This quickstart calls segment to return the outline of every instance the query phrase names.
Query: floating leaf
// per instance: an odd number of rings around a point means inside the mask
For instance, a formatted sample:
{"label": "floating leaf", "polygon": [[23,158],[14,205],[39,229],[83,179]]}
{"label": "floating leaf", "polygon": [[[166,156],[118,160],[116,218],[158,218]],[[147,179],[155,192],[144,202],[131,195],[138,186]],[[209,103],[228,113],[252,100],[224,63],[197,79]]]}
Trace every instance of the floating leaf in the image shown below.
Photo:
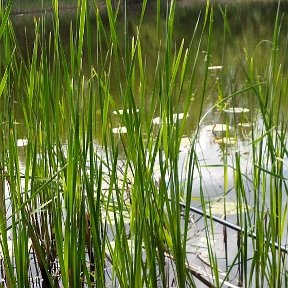
{"label": "floating leaf", "polygon": [[221,201],[216,201],[212,203],[209,204],[209,208],[208,206],[207,209],[211,209],[211,214],[214,215],[224,215],[224,214],[226,210],[226,215],[234,215],[238,213],[239,211],[239,209],[237,209],[237,205],[235,202],[231,201],[226,201],[225,204],[223,200],[219,200]]}
{"label": "floating leaf", "polygon": [[[183,113],[177,113],[179,114],[175,114],[171,115],[173,116],[173,123],[176,123],[178,120],[182,120],[184,118],[185,114]],[[153,124],[159,125],[163,122],[161,122],[161,118],[159,117],[155,117],[157,118],[153,118],[152,121]],[[166,122],[168,122],[168,118],[166,118]],[[189,114],[187,114],[186,117],[189,117]]]}
{"label": "floating leaf", "polygon": [[232,137],[225,137],[218,139],[214,139],[214,142],[218,144],[233,145],[237,144],[236,143],[236,138]]}
{"label": "floating leaf", "polygon": [[250,123],[238,123],[238,125],[237,123],[238,127],[243,128],[251,128],[252,126],[252,124]]}
{"label": "floating leaf", "polygon": [[222,70],[223,68],[223,66],[212,66],[208,67],[208,70]]}
{"label": "floating leaf", "polygon": [[123,134],[127,133],[127,128],[124,126],[120,127],[114,128],[112,130],[112,133],[117,134]]}
{"label": "floating leaf", "polygon": [[139,111],[139,109],[135,109],[137,110],[135,111],[131,109],[128,109],[124,110],[120,109],[121,110],[114,110],[112,113],[115,115],[123,115],[124,113],[131,114],[136,113],[134,112],[138,113]]}
{"label": "floating leaf", "polygon": [[224,109],[223,111],[227,113],[239,114],[240,113],[248,113],[250,110],[246,108],[236,107],[231,107],[233,108]]}
{"label": "floating leaf", "polygon": [[225,124],[215,124],[214,126],[213,124],[212,131],[215,132],[225,132],[233,129],[232,127]]}
{"label": "floating leaf", "polygon": [[24,138],[22,139],[17,139],[16,145],[18,146],[16,147],[23,147],[28,145],[28,139]]}

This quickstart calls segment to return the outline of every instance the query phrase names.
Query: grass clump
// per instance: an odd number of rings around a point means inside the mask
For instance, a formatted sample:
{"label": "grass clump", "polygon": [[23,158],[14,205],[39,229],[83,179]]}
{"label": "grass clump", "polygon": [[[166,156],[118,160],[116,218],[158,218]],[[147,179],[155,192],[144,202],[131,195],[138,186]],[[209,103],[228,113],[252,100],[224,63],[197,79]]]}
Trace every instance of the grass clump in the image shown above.
{"label": "grass clump", "polygon": [[[70,22],[69,46],[64,46],[58,0],[53,0],[53,31],[47,31],[45,14],[34,20],[33,50],[27,55],[21,50],[9,18],[13,2],[1,3],[0,50],[0,99],[2,103],[0,142],[0,210],[1,278],[5,287],[29,287],[33,285],[45,287],[170,287],[197,287],[200,282],[211,287],[230,285],[283,287],[287,276],[285,241],[287,221],[287,189],[285,167],[287,154],[286,143],[286,119],[281,116],[281,105],[286,89],[287,75],[279,57],[280,17],[277,13],[271,58],[267,69],[258,71],[252,56],[247,51],[244,64],[245,80],[240,89],[227,94],[224,73],[214,84],[211,75],[216,66],[211,66],[212,59],[214,7],[208,2],[196,20],[189,40],[175,41],[175,16],[178,10],[176,1],[156,1],[155,8],[157,54],[151,70],[151,64],[147,58],[143,29],[148,2],[143,0],[137,26],[131,36],[128,3],[106,1],[104,15],[96,1],[79,0],[75,20]],[[199,152],[199,140],[205,121],[217,108],[221,118],[227,107],[234,108],[239,97],[251,94],[259,105],[258,125],[252,126],[250,143],[251,167],[244,172],[242,153],[222,145],[223,160],[220,164],[202,163]],[[220,196],[223,204],[224,221],[212,215],[215,207],[205,191],[204,169],[216,167],[223,169],[223,190]],[[226,248],[226,261],[224,266],[214,245],[219,228],[217,221],[224,227],[223,237]],[[206,272],[190,254],[200,257],[191,247],[202,241],[200,235],[205,235]],[[231,260],[228,255],[229,228],[237,231],[237,250]],[[234,116],[225,118],[226,138],[235,130],[233,146],[239,142]],[[236,209],[233,227],[228,225],[229,204],[225,198],[233,194]],[[220,7],[223,19],[224,37],[232,37],[225,10]],[[206,109],[207,95],[217,89],[217,99],[210,108]],[[196,121],[195,127],[187,132],[187,126],[192,116]],[[195,223],[192,211],[203,214]],[[206,52],[204,65],[200,60],[203,46]],[[197,199],[202,211],[191,207]],[[180,157],[185,149],[185,161]],[[195,231],[197,224],[204,229]],[[231,178],[234,186],[229,189]],[[123,32],[119,27],[123,20]]]}

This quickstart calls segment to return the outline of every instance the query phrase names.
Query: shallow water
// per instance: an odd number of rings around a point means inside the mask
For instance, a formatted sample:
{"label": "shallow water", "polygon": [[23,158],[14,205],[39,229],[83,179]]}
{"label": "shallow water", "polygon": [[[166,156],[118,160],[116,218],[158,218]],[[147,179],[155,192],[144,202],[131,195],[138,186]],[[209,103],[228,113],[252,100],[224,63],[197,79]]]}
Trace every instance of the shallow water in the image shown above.
{"label": "shallow water", "polygon": [[[211,201],[214,214],[222,217],[224,212],[216,204],[223,201],[223,193],[228,204],[236,201],[233,170],[228,167],[227,174],[227,184],[223,185],[224,171],[224,164],[232,166],[235,162],[235,155],[237,151],[241,156],[241,167],[246,175],[252,175],[251,146],[251,128],[247,123],[261,127],[262,123],[259,117],[257,102],[252,94],[247,92],[234,98],[228,103],[229,107],[249,108],[249,111],[232,116],[223,110],[221,113],[216,107],[210,111],[202,122],[197,139],[196,149],[201,169],[201,182],[199,173],[194,175],[193,206],[200,206],[200,184],[207,202]],[[244,47],[254,56],[255,65],[261,70],[269,65],[271,43],[277,4],[273,1],[254,2],[244,1],[229,5],[227,18],[231,32],[223,43],[223,38],[217,36],[223,34],[224,28],[221,13],[216,3],[214,18],[212,56],[209,60],[209,79],[203,112],[206,113],[217,101],[218,93],[217,86],[218,80],[227,83],[224,93],[228,95],[244,87],[246,83],[243,63],[245,58]],[[39,3],[31,9],[30,4],[24,1],[16,1],[12,20],[17,38],[25,57],[31,56],[34,37],[33,18],[43,16]],[[147,85],[147,96],[146,101],[147,107],[151,101],[153,76],[158,48],[155,43],[157,38],[157,32],[155,28],[155,6],[149,5],[142,25],[141,36],[145,39],[142,52],[146,59]],[[200,1],[190,6],[187,1],[180,1],[175,20],[175,46],[179,47],[181,40],[185,38],[185,46],[188,46],[195,24],[199,15],[204,12],[205,7]],[[184,184],[187,180],[184,171],[189,153],[190,143],[198,124],[201,99],[195,86],[194,105],[189,115],[179,154],[179,177]],[[195,225],[191,225],[191,239],[188,244],[191,254],[188,259],[200,266],[208,259],[206,243],[206,235],[203,229],[203,221],[199,220]],[[74,1],[63,1],[65,8],[61,11],[60,27],[64,49],[69,50],[69,35],[70,23],[75,21]],[[223,245],[223,229],[222,225],[217,225],[214,242],[221,268],[225,271],[226,259],[233,260],[237,251],[237,245],[232,243],[229,247],[229,255],[225,255],[227,251]],[[128,12],[128,20],[129,34],[131,38],[136,35],[138,18],[140,11],[139,6],[130,6]],[[203,38],[201,54],[196,72],[196,82],[201,83],[207,59],[205,48],[207,44],[207,34]],[[115,113],[111,111],[114,127],[115,138],[119,136],[119,131],[125,137],[125,130],[121,125],[121,113]],[[117,84],[112,82],[111,92],[119,106],[117,110],[122,111],[120,95]],[[49,5],[44,0],[47,32],[53,29]],[[228,132],[216,134],[214,124],[223,124],[231,126]],[[95,147],[101,154],[101,134],[100,131],[95,141]],[[179,121],[184,110],[184,102],[180,102],[178,108],[178,118],[172,120]],[[21,147],[22,154],[21,170],[25,171],[25,147]],[[230,242],[236,243],[237,235],[231,231],[227,234]],[[236,221],[235,211],[231,208],[232,213],[226,217],[231,223]],[[123,11],[118,18],[120,22],[119,31],[123,31],[124,19]],[[285,38],[287,31],[287,21],[283,21],[282,32]],[[285,0],[280,7],[283,12],[288,11],[288,5]],[[154,120],[155,127],[162,122],[157,114]],[[247,196],[249,200],[249,205],[253,206],[254,200],[252,194]],[[161,25],[165,27],[165,16],[163,12]],[[154,173],[155,181],[159,172],[156,167]],[[91,14],[91,24],[95,23],[95,17]],[[22,114],[18,114],[17,119],[21,123]],[[287,103],[287,96],[283,101],[283,108]],[[96,49],[96,43],[92,43],[92,49]],[[200,36],[196,34],[196,44]],[[249,191],[249,181],[247,181],[247,191]],[[24,139],[25,131],[20,132]],[[84,57],[84,66],[88,64]],[[288,60],[283,59],[284,66]],[[125,162],[124,153],[122,153],[123,160]],[[96,67],[96,58],[93,63]],[[237,275],[237,266],[234,274]],[[43,37],[49,37],[47,33]]]}

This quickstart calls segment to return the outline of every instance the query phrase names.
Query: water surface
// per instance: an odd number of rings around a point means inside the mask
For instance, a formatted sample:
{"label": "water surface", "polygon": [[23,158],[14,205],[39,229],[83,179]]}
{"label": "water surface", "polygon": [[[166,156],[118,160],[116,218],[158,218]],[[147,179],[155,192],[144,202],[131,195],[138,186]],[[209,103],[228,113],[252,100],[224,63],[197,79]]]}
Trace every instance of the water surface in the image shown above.
{"label": "water surface", "polygon": [[[200,49],[200,54],[195,74],[195,87],[193,87],[193,104],[190,110],[179,154],[179,175],[182,182],[187,181],[183,172],[189,155],[190,141],[194,134],[199,123],[201,100],[202,83],[207,63],[211,68],[208,72],[208,81],[205,97],[203,113],[208,112],[200,127],[196,148],[202,174],[195,174],[193,194],[193,206],[199,206],[201,191],[213,208],[214,214],[222,216],[221,206],[225,196],[225,200],[232,205],[236,201],[234,177],[234,172],[231,168],[224,172],[224,164],[232,166],[235,162],[235,155],[241,155],[241,167],[246,175],[252,175],[251,144],[252,139],[251,128],[256,126],[260,130],[263,125],[259,112],[257,100],[251,90],[231,98],[225,102],[226,108],[244,108],[249,109],[238,115],[213,107],[219,96],[218,83],[225,83],[223,89],[224,97],[247,87],[246,54],[253,58],[255,66],[260,78],[267,69],[271,60],[271,51],[277,2],[271,1],[256,2],[244,1],[238,1],[233,3],[214,3],[214,16],[212,36],[211,56],[207,60],[208,28],[203,33]],[[16,1],[12,21],[23,56],[26,61],[32,56],[34,37],[34,19],[40,19],[44,14],[46,23],[45,32],[42,36],[49,38],[49,31],[53,31],[53,23],[50,3],[45,1],[39,5],[26,1]],[[138,107],[140,112],[144,109],[155,108],[156,116],[159,117],[160,111],[148,103],[152,103],[154,71],[159,49],[158,42],[159,37],[165,38],[165,9],[161,15],[160,28],[160,36],[156,28],[156,10],[155,5],[151,4],[147,8],[141,29],[142,51],[145,59],[147,83],[145,94],[145,107]],[[196,47],[200,41],[202,27],[205,10],[204,2],[198,1],[190,5],[189,1],[179,1],[175,18],[174,45],[177,50],[184,38],[184,47],[189,47],[192,33],[199,18],[199,24],[192,45]],[[62,1],[61,6],[60,32],[64,50],[68,53],[69,49],[69,35],[70,27],[76,25],[76,18],[75,1]],[[205,233],[202,229],[203,222],[199,222],[196,226],[191,225],[191,239],[189,243],[192,255],[189,260],[198,261],[200,265],[208,257],[205,245]],[[127,6],[129,40],[136,36],[139,16],[141,11],[140,5]],[[222,226],[217,226],[216,248],[220,258],[233,260],[238,249],[235,243],[229,251],[229,256],[222,245]],[[120,109],[124,109],[117,77],[111,79],[111,94]],[[286,16],[283,17],[279,47],[285,47],[286,36],[288,25]],[[118,33],[123,36],[122,47],[124,51],[124,7],[120,8]],[[175,115],[182,113],[185,109],[184,99],[189,89],[188,85],[183,85],[183,99],[175,109]],[[121,116],[111,112],[111,117],[114,129],[121,126]],[[95,140],[95,148],[101,153],[102,136],[100,128]],[[230,127],[228,132],[223,133],[215,131],[216,124],[224,124]],[[283,48],[279,55],[286,71],[287,62]],[[288,10],[288,4],[285,0],[280,7],[280,15]],[[84,53],[84,68],[89,76],[89,61]],[[229,221],[236,222],[236,211],[232,212],[226,217]],[[254,205],[254,196],[251,192],[247,197],[250,207]],[[108,22],[104,6],[103,11],[103,22],[108,28]],[[94,37],[92,43],[92,51],[96,51],[98,43]],[[97,69],[96,52],[90,63]],[[95,15],[91,14],[90,22],[92,26],[96,24]],[[230,240],[235,242],[237,234],[230,232]],[[253,190],[248,180],[245,184],[248,192]],[[225,260],[220,260],[222,269],[227,269]],[[24,146],[22,168],[25,169],[25,148]],[[287,95],[283,99],[283,107],[287,107]],[[120,151],[120,160],[125,161],[124,152]],[[17,120],[21,123],[23,114],[19,113]],[[222,183],[226,172],[227,183]],[[121,128],[122,135],[125,139],[125,130]],[[120,137],[115,129],[115,138]],[[227,22],[222,21],[225,13]],[[136,86],[139,81],[136,76],[135,82]],[[159,125],[155,119],[155,129]],[[25,130],[21,132],[25,138]],[[195,246],[195,241],[200,244]]]}

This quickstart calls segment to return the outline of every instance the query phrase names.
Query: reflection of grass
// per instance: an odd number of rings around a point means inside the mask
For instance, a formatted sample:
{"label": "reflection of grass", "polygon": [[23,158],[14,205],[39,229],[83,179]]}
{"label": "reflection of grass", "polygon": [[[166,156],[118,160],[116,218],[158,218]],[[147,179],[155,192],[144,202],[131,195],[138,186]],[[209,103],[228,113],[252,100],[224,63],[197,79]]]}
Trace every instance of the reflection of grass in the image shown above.
{"label": "reflection of grass", "polygon": [[[245,229],[239,236],[237,251],[225,268],[220,263],[214,243],[217,227],[208,215],[216,211],[204,194],[201,170],[196,152],[197,133],[200,125],[211,111],[203,113],[206,96],[214,81],[209,71],[213,38],[213,10],[208,4],[201,23],[197,21],[191,32],[191,43],[175,41],[175,1],[171,2],[165,20],[165,31],[159,15],[165,8],[157,0],[156,23],[159,30],[152,36],[158,51],[153,64],[147,60],[144,32],[152,27],[145,25],[145,0],[142,7],[134,37],[130,37],[127,18],[124,17],[124,29],[119,29],[118,7],[106,0],[108,21],[104,26],[102,16],[84,0],[78,2],[77,18],[70,30],[69,47],[64,49],[57,7],[59,2],[54,0],[53,35],[45,35],[45,16],[34,22],[35,36],[32,52],[27,59],[23,59],[10,22],[0,26],[1,62],[0,100],[3,110],[0,116],[1,129],[0,134],[0,238],[2,263],[1,270],[7,287],[30,287],[34,277],[39,276],[48,287],[108,287],[152,287],[172,285],[169,279],[174,277],[178,287],[194,287],[199,281],[216,286],[233,281],[233,276],[238,268],[238,279],[246,286],[281,287],[285,280],[286,266],[286,255],[273,245],[285,240],[287,187],[283,166],[287,158],[286,139],[286,125],[280,117],[283,85],[287,78],[281,67],[277,49],[272,50],[270,67],[260,72],[247,52],[245,67],[246,81],[233,94],[223,95],[230,83],[221,78],[215,90],[222,95],[212,108],[220,107],[226,100],[233,101],[246,93],[253,94],[259,103],[263,126],[252,128],[253,176],[244,174],[240,154],[236,151],[230,168],[226,151],[223,165],[223,212],[225,216],[232,212],[224,196],[234,190],[237,224]],[[193,193],[200,190],[203,213],[202,221],[208,254],[208,273],[191,264],[187,246],[191,236],[191,222],[195,226],[190,209]],[[192,117],[197,120],[197,127],[192,134],[185,138],[185,128]],[[16,120],[16,109],[20,109],[25,129],[19,130]],[[188,156],[180,176],[179,154],[183,150]],[[228,171],[232,167],[235,189],[228,189]],[[201,47],[204,43],[207,62],[199,62]],[[276,20],[274,48],[278,48],[279,24]],[[125,133],[113,133],[115,126],[125,127]],[[95,21],[91,22],[89,9],[94,9]],[[26,146],[18,147],[17,143],[27,138]],[[255,239],[249,241],[252,229],[256,234]],[[224,20],[225,34],[229,24]],[[194,103],[195,96],[198,102],[197,112]],[[6,11],[1,7],[2,20]],[[201,179],[195,186],[194,178]],[[156,118],[161,125],[153,124]],[[249,201],[255,201],[254,209]],[[259,80],[258,72],[264,75]]]}
{"label": "reflection of grass", "polygon": [[[29,12],[33,13],[33,11],[38,11],[42,9],[51,9],[53,6],[52,1],[48,0],[36,0],[22,1],[14,0],[14,2],[13,11],[18,13]],[[61,9],[64,9],[73,7],[77,7],[77,0],[63,0],[59,2]]]}

